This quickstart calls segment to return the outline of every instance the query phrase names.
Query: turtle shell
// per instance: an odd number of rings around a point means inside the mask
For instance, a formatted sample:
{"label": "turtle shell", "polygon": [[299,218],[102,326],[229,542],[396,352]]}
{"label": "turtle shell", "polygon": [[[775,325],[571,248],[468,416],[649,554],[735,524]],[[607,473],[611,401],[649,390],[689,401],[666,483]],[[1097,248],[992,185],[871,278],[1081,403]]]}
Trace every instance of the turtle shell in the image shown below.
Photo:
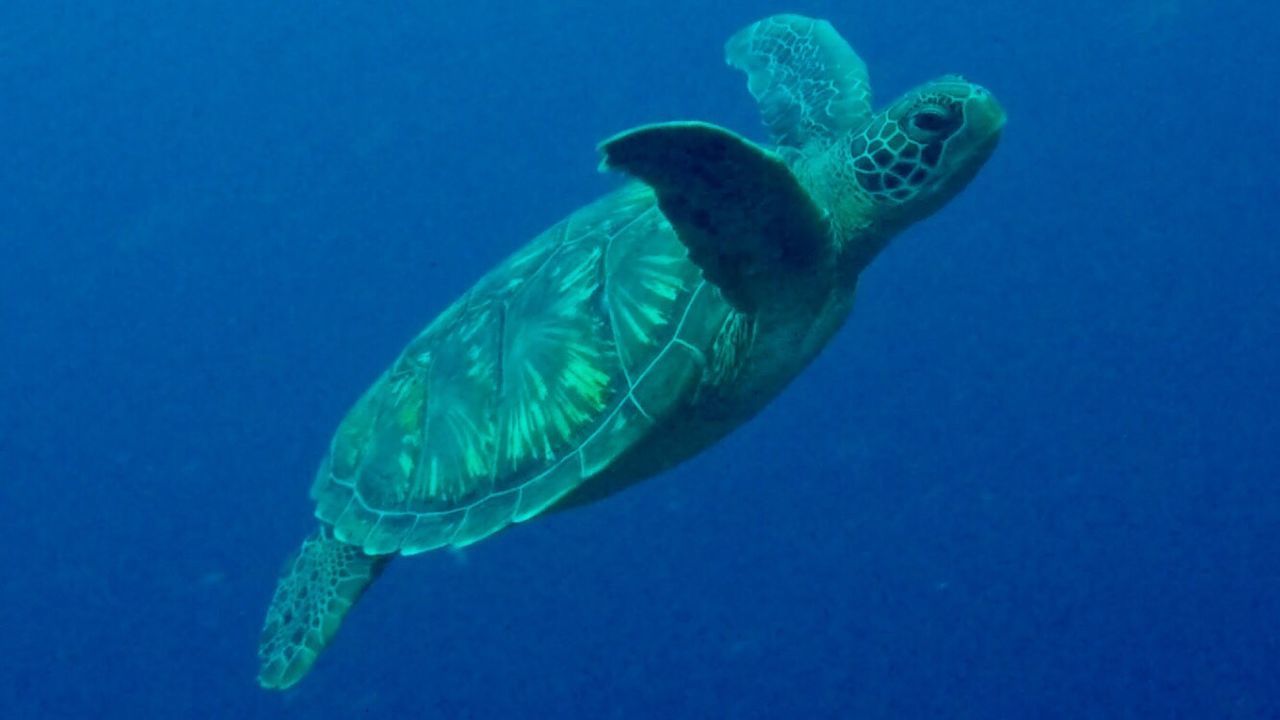
{"label": "turtle shell", "polygon": [[646,186],[634,183],[572,214],[492,271],[420,333],[346,415],[311,488],[318,518],[332,525],[337,538],[375,554],[411,554],[447,545],[462,546],[540,513],[662,425],[665,418],[685,402],[703,374],[708,350],[730,310],[717,289],[704,281]]}

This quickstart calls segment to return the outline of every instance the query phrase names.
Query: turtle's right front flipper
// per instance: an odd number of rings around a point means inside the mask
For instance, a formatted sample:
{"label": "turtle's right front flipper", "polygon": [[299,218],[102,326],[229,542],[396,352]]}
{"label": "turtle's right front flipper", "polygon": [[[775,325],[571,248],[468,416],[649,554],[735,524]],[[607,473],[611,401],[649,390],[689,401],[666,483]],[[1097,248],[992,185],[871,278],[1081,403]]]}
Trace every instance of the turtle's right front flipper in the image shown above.
{"label": "turtle's right front flipper", "polygon": [[369,556],[359,548],[334,539],[331,528],[326,526],[304,542],[298,554],[288,565],[278,584],[266,617],[258,651],[260,662],[259,682],[264,688],[284,690],[295,684],[305,675],[336,632],[346,614],[393,556]]}

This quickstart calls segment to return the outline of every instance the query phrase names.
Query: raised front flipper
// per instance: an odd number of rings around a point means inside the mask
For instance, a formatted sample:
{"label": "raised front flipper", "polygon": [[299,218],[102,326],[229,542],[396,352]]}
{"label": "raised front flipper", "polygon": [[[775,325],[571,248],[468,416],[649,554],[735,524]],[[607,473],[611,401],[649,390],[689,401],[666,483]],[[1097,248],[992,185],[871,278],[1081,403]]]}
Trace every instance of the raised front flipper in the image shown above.
{"label": "raised front flipper", "polygon": [[806,276],[830,262],[833,251],[825,215],[780,158],[723,128],[700,122],[678,122],[641,127],[616,136],[601,144],[604,168],[623,171],[649,184],[656,192],[659,206],[689,250],[689,257],[736,308],[748,313],[777,303],[794,303],[814,285],[805,281]]}
{"label": "raised front flipper", "polygon": [[815,140],[826,141],[863,124],[871,117],[871,89],[865,64],[828,21],[783,13],[763,19],[736,33],[725,45],[726,62],[748,74],[748,88],[759,104],[762,116],[776,143],[785,147],[799,149]]}

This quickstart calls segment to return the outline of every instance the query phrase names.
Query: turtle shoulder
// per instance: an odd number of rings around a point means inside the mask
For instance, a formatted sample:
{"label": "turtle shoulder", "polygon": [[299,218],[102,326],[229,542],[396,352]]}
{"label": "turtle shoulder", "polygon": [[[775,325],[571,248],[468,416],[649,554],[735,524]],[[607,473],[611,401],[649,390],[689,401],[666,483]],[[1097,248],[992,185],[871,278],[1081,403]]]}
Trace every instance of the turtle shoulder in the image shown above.
{"label": "turtle shoulder", "polygon": [[445,545],[466,546],[508,525],[535,516],[643,439],[686,399],[701,377],[712,342],[729,309],[716,290],[704,281],[647,188],[637,182],[583,208],[542,234],[484,277],[421,332],[343,418],[312,488],[318,518],[333,525],[336,538],[374,553],[416,553]]}

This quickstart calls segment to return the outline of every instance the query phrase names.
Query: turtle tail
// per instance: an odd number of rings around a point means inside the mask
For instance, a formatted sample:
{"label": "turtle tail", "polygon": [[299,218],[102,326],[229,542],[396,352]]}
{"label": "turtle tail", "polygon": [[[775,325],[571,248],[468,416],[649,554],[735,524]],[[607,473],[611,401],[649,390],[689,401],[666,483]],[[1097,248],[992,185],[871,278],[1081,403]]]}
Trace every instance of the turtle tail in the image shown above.
{"label": "turtle tail", "polygon": [[258,652],[260,663],[259,682],[264,688],[283,690],[297,683],[310,669],[321,652],[329,643],[347,613],[390,560],[391,556],[369,556],[358,547],[337,540],[328,526],[323,526],[319,531],[306,539],[297,555],[288,563],[275,591],[262,631]]}

